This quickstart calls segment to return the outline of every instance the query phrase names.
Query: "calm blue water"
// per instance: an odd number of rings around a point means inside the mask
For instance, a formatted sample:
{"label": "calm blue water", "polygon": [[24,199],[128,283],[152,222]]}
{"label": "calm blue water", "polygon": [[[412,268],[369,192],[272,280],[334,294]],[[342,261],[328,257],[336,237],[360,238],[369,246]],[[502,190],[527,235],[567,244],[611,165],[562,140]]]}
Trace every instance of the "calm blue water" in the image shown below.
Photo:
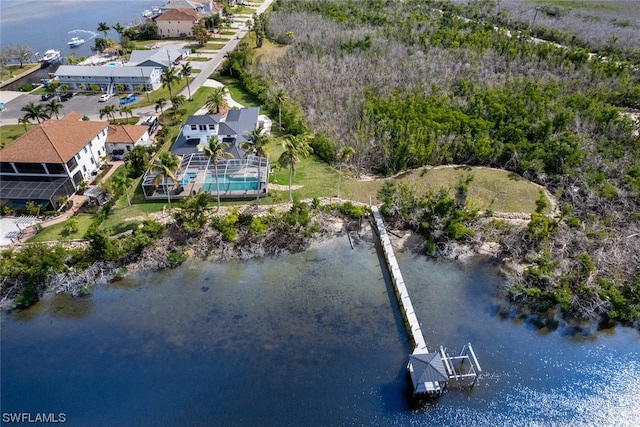
{"label": "calm blue water", "polygon": [[[140,20],[145,9],[149,9],[154,5],[162,5],[164,1],[137,0],[1,0],[0,5],[0,49],[10,44],[25,44],[41,54],[50,49],[60,50],[63,57],[75,52],[77,57],[92,55],[90,48],[91,41],[95,36],[103,37],[102,33],[97,32],[98,22],[105,22],[111,27],[117,22],[124,26]],[[72,49],[67,46],[67,42],[73,37],[84,38],[87,42],[83,45]],[[118,41],[118,34],[112,29],[107,36]]]}
{"label": "calm blue water", "polygon": [[[75,52],[75,58],[91,57],[94,53],[90,48],[96,36],[103,37],[103,33],[98,33],[97,29],[99,22],[106,22],[110,27],[118,22],[124,27],[137,22],[142,18],[142,12],[154,5],[161,5],[165,2],[154,2],[150,0],[25,0],[1,0],[0,5],[0,49],[13,44],[27,45],[40,55],[50,49],[60,50],[63,59]],[[54,73],[60,64],[55,63],[7,87],[2,90],[18,90],[20,85],[36,83],[49,78],[49,73]],[[86,43],[72,49],[66,44],[73,36],[85,39]],[[119,37],[115,30],[110,30],[106,36],[117,41]]]}
{"label": "calm blue water", "polygon": [[453,351],[470,341],[474,346],[484,372],[473,390],[449,392],[431,404],[415,405],[409,400],[410,386],[405,374],[409,344],[386,273],[381,267],[375,245],[367,238],[355,239],[353,251],[346,237],[318,244],[304,253],[229,263],[191,262],[174,270],[144,274],[116,284],[98,286],[90,298],[75,300],[65,296],[51,296],[33,309],[20,314],[2,315],[2,412],[65,412],[69,425],[126,425],[325,426],[449,425],[472,426],[519,425],[635,425],[640,415],[640,337],[637,331],[625,328],[584,336],[563,325],[553,331],[539,330],[524,318],[498,315],[493,295],[500,281],[491,262],[480,259],[465,263],[429,261],[419,256],[399,254],[398,259],[429,346],[443,345]]}

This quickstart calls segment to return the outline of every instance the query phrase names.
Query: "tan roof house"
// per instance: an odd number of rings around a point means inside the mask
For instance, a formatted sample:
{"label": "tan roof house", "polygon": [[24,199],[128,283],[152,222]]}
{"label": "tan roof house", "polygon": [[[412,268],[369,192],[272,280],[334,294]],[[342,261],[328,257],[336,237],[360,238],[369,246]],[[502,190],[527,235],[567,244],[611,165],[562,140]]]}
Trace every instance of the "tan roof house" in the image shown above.
{"label": "tan roof house", "polygon": [[80,114],[74,112],[59,120],[48,120],[34,127],[7,147],[0,151],[0,204],[21,207],[28,201],[33,201],[44,206],[51,206],[55,209],[59,208],[61,198],[66,198],[77,190],[82,181],[91,182],[97,173],[106,154],[106,146],[108,123],[104,121],[83,121]]}
{"label": "tan roof house", "polygon": [[149,135],[149,127],[141,125],[109,125],[106,143],[106,151],[108,154],[119,155],[123,155],[130,151],[136,146],[150,146],[152,142]]}
{"label": "tan roof house", "polygon": [[200,18],[197,12],[191,9],[179,8],[177,9],[169,9],[154,19],[158,28],[158,34],[160,38],[171,37],[193,37],[192,27],[198,22]]}

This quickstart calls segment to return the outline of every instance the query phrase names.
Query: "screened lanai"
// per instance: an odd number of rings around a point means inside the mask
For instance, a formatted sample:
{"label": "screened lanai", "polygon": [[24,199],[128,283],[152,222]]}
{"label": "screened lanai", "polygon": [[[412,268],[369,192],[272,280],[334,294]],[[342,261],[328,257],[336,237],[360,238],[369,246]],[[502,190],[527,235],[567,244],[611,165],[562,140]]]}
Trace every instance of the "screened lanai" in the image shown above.
{"label": "screened lanai", "polygon": [[147,199],[167,199],[167,191],[172,199],[184,198],[200,192],[210,193],[216,196],[219,192],[220,198],[254,198],[259,195],[263,196],[267,194],[267,188],[269,169],[269,162],[267,158],[251,155],[241,159],[235,159],[217,158],[216,163],[207,155],[200,153],[193,153],[182,156],[182,162],[179,169],[173,172],[176,179],[176,183],[171,179],[163,178],[157,187],[153,184],[158,172],[146,172],[142,182],[142,188]]}

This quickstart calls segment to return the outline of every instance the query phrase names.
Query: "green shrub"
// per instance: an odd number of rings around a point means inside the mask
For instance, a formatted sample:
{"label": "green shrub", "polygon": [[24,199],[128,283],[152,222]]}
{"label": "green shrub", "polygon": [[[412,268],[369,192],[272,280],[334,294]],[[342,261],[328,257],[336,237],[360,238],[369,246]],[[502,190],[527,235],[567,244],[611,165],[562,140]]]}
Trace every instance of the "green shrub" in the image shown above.
{"label": "green shrub", "polygon": [[188,259],[188,255],[184,249],[174,251],[168,254],[166,261],[169,265],[172,268],[177,266],[181,264]]}
{"label": "green shrub", "polygon": [[364,217],[368,213],[368,208],[362,204],[357,206],[352,203],[348,201],[338,206],[339,211],[343,214],[351,218],[356,219]]}
{"label": "green shrub", "polygon": [[254,217],[252,219],[248,230],[249,234],[254,235],[261,235],[265,233],[267,228],[267,226],[263,223],[261,219],[259,218]]}

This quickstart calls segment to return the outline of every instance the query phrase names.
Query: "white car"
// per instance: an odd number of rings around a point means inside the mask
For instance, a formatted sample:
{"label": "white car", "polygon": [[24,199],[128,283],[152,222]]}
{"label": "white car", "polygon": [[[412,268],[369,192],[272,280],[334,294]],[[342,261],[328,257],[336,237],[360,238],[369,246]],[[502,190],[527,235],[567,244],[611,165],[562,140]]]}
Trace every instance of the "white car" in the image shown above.
{"label": "white car", "polygon": [[106,93],[102,95],[101,95],[99,99],[99,102],[105,102],[109,100],[112,96],[111,94]]}

